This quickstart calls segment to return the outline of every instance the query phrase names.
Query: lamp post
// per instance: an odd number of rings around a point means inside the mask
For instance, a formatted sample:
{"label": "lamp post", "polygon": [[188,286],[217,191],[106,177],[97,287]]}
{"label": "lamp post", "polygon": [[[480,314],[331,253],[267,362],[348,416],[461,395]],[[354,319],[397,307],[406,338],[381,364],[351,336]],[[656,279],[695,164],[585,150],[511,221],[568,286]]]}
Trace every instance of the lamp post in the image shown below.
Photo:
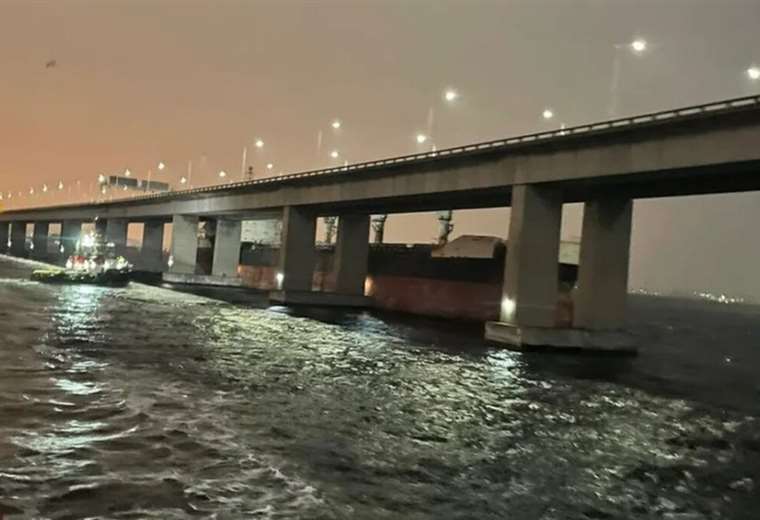
{"label": "lamp post", "polygon": [[614,45],[614,55],[612,69],[610,92],[611,96],[609,110],[609,116],[614,118],[617,114],[618,107],[619,87],[621,72],[623,51],[633,54],[635,56],[640,56],[646,53],[649,49],[649,45],[647,41],[641,38],[637,38],[626,44],[618,44]]}

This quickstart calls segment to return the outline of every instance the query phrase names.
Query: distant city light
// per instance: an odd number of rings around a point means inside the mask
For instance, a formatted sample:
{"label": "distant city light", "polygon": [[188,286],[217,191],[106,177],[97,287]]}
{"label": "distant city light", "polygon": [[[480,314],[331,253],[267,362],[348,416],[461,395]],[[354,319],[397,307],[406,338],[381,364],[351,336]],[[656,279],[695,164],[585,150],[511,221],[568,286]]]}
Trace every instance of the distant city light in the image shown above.
{"label": "distant city light", "polygon": [[760,68],[756,66],[753,66],[748,68],[746,72],[747,72],[748,77],[752,80],[756,80],[760,79]]}
{"label": "distant city light", "polygon": [[58,189],[63,191],[64,185],[62,181],[59,181],[58,185]]}
{"label": "distant city light", "polygon": [[106,182],[106,177],[102,174],[101,173],[98,177],[98,181],[101,185],[102,184]]}
{"label": "distant city light", "polygon": [[187,178],[183,176],[180,179],[180,183],[183,184],[183,185],[187,183]]}
{"label": "distant city light", "polygon": [[264,144],[263,140],[259,139],[258,138],[255,142],[256,149],[257,148],[263,148]]}
{"label": "distant city light", "polygon": [[131,175],[131,171],[127,168],[126,170],[125,168],[124,175],[126,177],[130,177]]}
{"label": "distant city light", "polygon": [[226,171],[222,170],[221,170],[218,175],[221,178],[225,178],[227,175]]}
{"label": "distant city light", "polygon": [[332,128],[337,130],[341,128],[341,124],[342,124],[340,120],[336,119],[331,124]]}
{"label": "distant city light", "polygon": [[337,150],[333,150],[330,154],[331,157],[334,158],[334,159],[339,157],[339,152]]}
{"label": "distant city light", "polygon": [[166,167],[165,163],[163,162],[159,162],[158,165],[158,170],[164,170]]}
{"label": "distant city light", "polygon": [[630,46],[633,51],[637,53],[641,53],[645,51],[647,48],[647,43],[645,40],[641,39],[637,39],[632,42],[631,42]]}
{"label": "distant city light", "polygon": [[416,135],[416,140],[418,144],[422,144],[426,142],[428,138],[425,134],[424,134],[421,133]]}
{"label": "distant city light", "polygon": [[542,117],[545,119],[552,119],[554,116],[554,114],[552,110],[548,108],[542,112]]}
{"label": "distant city light", "polygon": [[43,184],[43,186],[42,191],[46,193],[48,190],[48,186],[45,184]]}
{"label": "distant city light", "polygon": [[29,189],[30,196],[31,194],[32,196],[35,192],[35,191],[33,187]]}
{"label": "distant city light", "polygon": [[459,96],[458,92],[457,91],[452,89],[449,89],[445,91],[444,95],[444,99],[449,102],[452,102],[456,100]]}
{"label": "distant city light", "polygon": [[267,169],[271,170],[273,168],[273,164],[271,163],[269,163],[266,165]]}

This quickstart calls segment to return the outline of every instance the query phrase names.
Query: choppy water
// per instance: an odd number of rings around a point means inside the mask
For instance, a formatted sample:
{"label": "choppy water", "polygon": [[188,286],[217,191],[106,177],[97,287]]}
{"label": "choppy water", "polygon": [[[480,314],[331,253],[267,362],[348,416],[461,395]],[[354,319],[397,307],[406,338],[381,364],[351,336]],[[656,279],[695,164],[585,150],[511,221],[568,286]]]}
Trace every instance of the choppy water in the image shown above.
{"label": "choppy water", "polygon": [[314,312],[299,316],[280,310],[237,305],[146,286],[117,289],[48,286],[24,281],[29,269],[0,260],[0,511],[18,511],[18,518],[298,518],[511,519],[666,518],[675,519],[760,519],[760,308],[636,298],[632,315],[644,349],[637,359],[516,353],[488,347],[479,339],[479,331],[444,322],[390,318],[370,314]]}

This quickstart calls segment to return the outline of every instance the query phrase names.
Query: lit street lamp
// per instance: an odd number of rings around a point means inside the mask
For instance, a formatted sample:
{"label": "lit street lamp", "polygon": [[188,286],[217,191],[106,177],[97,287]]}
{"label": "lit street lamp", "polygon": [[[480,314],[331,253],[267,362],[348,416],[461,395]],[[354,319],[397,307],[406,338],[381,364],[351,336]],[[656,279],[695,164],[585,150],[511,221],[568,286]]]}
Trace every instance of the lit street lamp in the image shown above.
{"label": "lit street lamp", "polygon": [[158,170],[164,170],[166,167],[165,163],[163,162],[159,162],[158,165]]}
{"label": "lit street lamp", "polygon": [[453,89],[447,89],[444,94],[444,99],[448,102],[452,102],[458,99],[459,95],[457,91]]}
{"label": "lit street lamp", "polygon": [[760,79],[760,68],[756,66],[752,66],[747,69],[746,73],[750,80],[756,81]]}
{"label": "lit street lamp", "polygon": [[647,43],[645,40],[641,39],[636,39],[630,43],[630,47],[633,51],[635,53],[639,54],[643,52],[647,49]]}
{"label": "lit street lamp", "polygon": [[339,153],[337,150],[333,150],[332,152],[331,150],[330,156],[331,158],[336,159],[339,157]]}
{"label": "lit street lamp", "polygon": [[218,176],[223,179],[226,178],[227,174],[226,171],[222,170],[220,170]]}
{"label": "lit street lamp", "polygon": [[547,108],[543,110],[542,115],[543,119],[548,120],[552,119],[554,117],[554,113],[553,112],[550,108]]}
{"label": "lit street lamp", "polygon": [[419,144],[424,144],[427,140],[428,139],[427,135],[420,133],[419,132],[416,136],[416,142]]}
{"label": "lit street lamp", "polygon": [[332,128],[336,130],[340,129],[342,124],[340,120],[336,119],[331,123]]}
{"label": "lit street lamp", "polygon": [[259,139],[258,138],[255,142],[255,147],[260,149],[263,148],[264,144],[263,140]]}
{"label": "lit street lamp", "polygon": [[641,56],[647,52],[649,48],[648,42],[642,38],[637,38],[627,44],[617,44],[613,46],[615,50],[612,67],[612,73],[610,90],[611,94],[609,113],[610,117],[615,117],[617,112],[618,96],[621,72],[621,50],[626,50],[637,56]]}

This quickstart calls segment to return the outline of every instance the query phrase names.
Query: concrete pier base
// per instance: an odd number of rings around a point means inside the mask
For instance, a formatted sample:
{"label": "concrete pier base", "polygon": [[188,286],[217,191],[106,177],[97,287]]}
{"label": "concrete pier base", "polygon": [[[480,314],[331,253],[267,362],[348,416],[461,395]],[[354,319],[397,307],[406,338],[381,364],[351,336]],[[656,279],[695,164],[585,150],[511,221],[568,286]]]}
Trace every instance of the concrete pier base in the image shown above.
{"label": "concrete pier base", "polygon": [[188,285],[199,285],[225,287],[242,287],[242,280],[237,277],[205,275],[200,275],[185,273],[181,273],[167,272],[162,274],[162,280],[168,283]]}
{"label": "concrete pier base", "polygon": [[316,306],[339,307],[351,307],[362,308],[371,306],[372,302],[371,298],[361,295],[342,294],[327,292],[286,290],[288,291],[270,291],[269,298],[271,302],[286,305],[301,305]]}
{"label": "concrete pier base", "polygon": [[637,350],[635,339],[632,335],[624,331],[605,330],[601,331],[571,328],[531,327],[521,327],[502,322],[487,322],[485,326],[485,339],[503,344],[508,348],[517,350],[548,349],[560,351],[591,351],[626,354],[635,354]]}

